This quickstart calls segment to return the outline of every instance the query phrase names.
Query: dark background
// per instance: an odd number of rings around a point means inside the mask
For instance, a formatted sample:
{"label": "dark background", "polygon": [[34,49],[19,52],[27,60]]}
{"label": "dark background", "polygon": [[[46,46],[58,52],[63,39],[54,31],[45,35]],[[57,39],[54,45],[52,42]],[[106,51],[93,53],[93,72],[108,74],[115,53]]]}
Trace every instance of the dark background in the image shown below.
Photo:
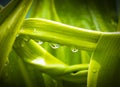
{"label": "dark background", "polygon": [[3,6],[4,6],[11,0],[0,0],[0,4]]}

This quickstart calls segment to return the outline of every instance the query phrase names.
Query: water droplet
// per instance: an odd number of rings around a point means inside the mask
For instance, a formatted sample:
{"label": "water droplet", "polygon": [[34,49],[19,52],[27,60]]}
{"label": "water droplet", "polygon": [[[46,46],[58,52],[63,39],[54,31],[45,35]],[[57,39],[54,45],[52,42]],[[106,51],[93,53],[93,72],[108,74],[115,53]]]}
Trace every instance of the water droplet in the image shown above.
{"label": "water droplet", "polygon": [[43,44],[43,41],[38,41],[39,46],[40,45]]}
{"label": "water droplet", "polygon": [[59,44],[51,43],[50,42],[50,46],[54,49],[56,49],[60,47],[60,45]]}
{"label": "water droplet", "polygon": [[78,52],[78,49],[74,47],[70,49],[73,51],[71,52],[75,52],[73,53]]}

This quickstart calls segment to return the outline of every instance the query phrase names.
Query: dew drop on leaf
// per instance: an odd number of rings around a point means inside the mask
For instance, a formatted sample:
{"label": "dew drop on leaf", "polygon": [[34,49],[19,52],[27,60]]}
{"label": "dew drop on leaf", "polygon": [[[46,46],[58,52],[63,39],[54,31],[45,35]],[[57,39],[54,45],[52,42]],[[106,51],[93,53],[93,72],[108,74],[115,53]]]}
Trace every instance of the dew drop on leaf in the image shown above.
{"label": "dew drop on leaf", "polygon": [[59,44],[51,43],[50,42],[50,46],[54,49],[56,49],[60,47],[60,45]]}
{"label": "dew drop on leaf", "polygon": [[39,41],[37,42],[39,45],[43,44],[43,41]]}
{"label": "dew drop on leaf", "polygon": [[78,52],[78,49],[74,47],[70,49],[72,50],[71,51],[75,53],[76,52]]}

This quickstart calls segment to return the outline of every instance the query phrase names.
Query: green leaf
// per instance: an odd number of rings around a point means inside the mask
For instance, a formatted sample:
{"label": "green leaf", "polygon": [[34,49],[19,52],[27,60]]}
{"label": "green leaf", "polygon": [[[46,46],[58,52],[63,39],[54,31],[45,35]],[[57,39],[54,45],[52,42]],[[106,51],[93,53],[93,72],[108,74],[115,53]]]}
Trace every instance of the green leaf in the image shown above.
{"label": "green leaf", "polygon": [[[87,78],[86,79],[87,73],[86,71],[84,72],[80,70],[87,70],[88,68],[88,64],[82,65],[83,64],[77,65],[69,66],[63,63],[59,60],[50,54],[38,44],[34,41],[30,39],[31,40],[25,41],[24,39],[20,38],[18,39],[17,39],[15,43],[14,48],[18,55],[25,61],[33,65],[37,68],[41,70],[40,71],[45,73],[51,76],[56,78],[60,78],[65,80],[70,81],[82,83],[85,83]],[[22,55],[21,53],[22,51]],[[79,75],[79,79],[78,77]],[[17,50],[18,49],[20,50]]]}
{"label": "green leaf", "polygon": [[15,1],[10,1],[12,2],[8,4],[10,5],[8,5],[3,9],[0,11],[0,75],[1,77],[1,73],[5,63],[6,62],[10,52],[15,39],[17,34],[18,33],[23,20],[29,8],[32,1],[33,0],[30,0],[28,3],[28,0],[24,1],[25,0],[18,1],[20,0],[13,0]]}
{"label": "green leaf", "polygon": [[113,33],[106,33],[102,35],[94,52],[92,56],[92,58],[90,62],[90,66],[88,76],[88,83],[87,81],[88,87],[115,87],[113,86],[118,87],[120,86],[119,80],[120,82],[120,68],[119,70],[120,62],[120,53],[119,55],[120,49],[120,45],[119,47],[120,41],[120,32],[117,32]]}
{"label": "green leaf", "polygon": [[[31,18],[29,19],[27,19],[24,23],[22,27],[22,31],[21,29],[20,34],[28,35],[32,38],[38,38],[45,41],[49,41],[62,44],[71,45],[81,48],[81,49],[90,50],[94,49],[99,38],[102,32],[95,31],[82,29],[83,28],[79,28],[67,25],[61,23],[48,20],[43,19],[39,19]],[[67,39],[70,38],[72,39]]]}
{"label": "green leaf", "polygon": [[[20,33],[19,29],[23,20],[23,16],[25,16],[24,12],[22,12],[30,3],[28,0],[22,1],[17,0],[13,0],[11,3],[4,8],[0,9],[0,52],[0,67],[7,64],[4,63],[9,60],[6,58],[9,57],[10,63],[3,69],[2,78],[0,78],[1,86],[12,86],[25,87],[23,86],[36,87],[40,86],[43,87],[86,87],[86,83],[90,87],[120,87],[119,81],[120,81],[119,59],[120,55],[119,56],[120,33],[115,31],[119,30],[119,24],[120,26],[119,18],[119,2],[117,6],[118,10],[116,13],[116,0],[101,0],[103,1],[97,0],[34,0],[33,4],[28,13],[27,17],[33,17],[30,19],[26,19],[23,24]],[[57,43],[61,47],[54,49],[48,45],[53,45]],[[15,54],[13,51],[10,53],[14,40],[15,41],[14,48]],[[37,40],[44,41],[44,44],[40,45],[38,44]],[[20,35],[15,40],[18,31]],[[20,4],[20,2],[25,2],[25,4]],[[15,72],[13,73],[11,72],[12,68]],[[112,33],[106,33],[110,31]],[[77,52],[72,52],[77,50]],[[88,65],[90,61],[90,66]]]}

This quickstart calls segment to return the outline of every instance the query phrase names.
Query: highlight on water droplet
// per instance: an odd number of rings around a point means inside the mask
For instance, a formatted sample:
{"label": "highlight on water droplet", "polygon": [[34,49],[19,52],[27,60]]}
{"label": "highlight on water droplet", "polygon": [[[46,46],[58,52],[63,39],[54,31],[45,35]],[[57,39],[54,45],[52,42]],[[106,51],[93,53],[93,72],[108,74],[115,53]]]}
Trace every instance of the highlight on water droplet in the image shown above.
{"label": "highlight on water droplet", "polygon": [[43,44],[43,41],[39,41],[37,42],[39,45]]}
{"label": "highlight on water droplet", "polygon": [[44,65],[46,65],[45,60],[43,58],[39,58],[39,57],[31,61],[33,64]]}
{"label": "highlight on water droplet", "polygon": [[76,47],[72,47],[71,50],[71,51],[75,53],[76,52],[78,52],[78,49]]}
{"label": "highlight on water droplet", "polygon": [[56,49],[60,47],[60,45],[55,43],[50,43],[49,45],[54,49]]}

